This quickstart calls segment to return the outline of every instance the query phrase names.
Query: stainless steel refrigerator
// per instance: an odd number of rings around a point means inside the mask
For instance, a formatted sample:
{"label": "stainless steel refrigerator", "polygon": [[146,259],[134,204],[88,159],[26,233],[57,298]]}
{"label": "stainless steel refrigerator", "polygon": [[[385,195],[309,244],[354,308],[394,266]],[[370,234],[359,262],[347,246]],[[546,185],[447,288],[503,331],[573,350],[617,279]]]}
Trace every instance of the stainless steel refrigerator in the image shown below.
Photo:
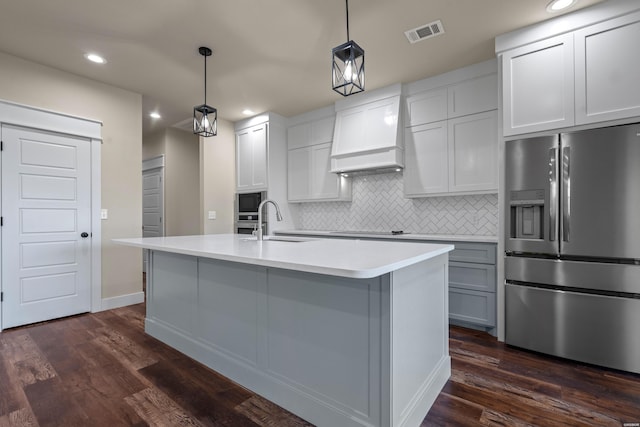
{"label": "stainless steel refrigerator", "polygon": [[505,184],[506,215],[505,262],[506,289],[505,294],[506,342],[515,346],[593,364],[640,373],[640,123],[505,142],[506,167]]}

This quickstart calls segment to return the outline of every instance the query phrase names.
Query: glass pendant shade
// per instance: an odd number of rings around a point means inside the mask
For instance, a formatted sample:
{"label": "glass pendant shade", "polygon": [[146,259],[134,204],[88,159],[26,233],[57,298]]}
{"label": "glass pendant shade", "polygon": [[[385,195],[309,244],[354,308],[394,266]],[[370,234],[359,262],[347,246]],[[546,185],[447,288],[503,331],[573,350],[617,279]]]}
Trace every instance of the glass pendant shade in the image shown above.
{"label": "glass pendant shade", "polygon": [[194,134],[198,134],[205,137],[216,136],[217,134],[217,109],[213,107],[204,104],[199,106],[194,107],[193,120],[193,130]]}
{"label": "glass pendant shade", "polygon": [[351,40],[341,45],[336,47],[332,51],[333,62],[332,69],[332,74],[333,90],[344,96],[347,96],[364,91],[365,83],[364,54],[364,50],[355,42]]}
{"label": "glass pendant shade", "polygon": [[204,104],[194,107],[193,118],[193,133],[205,137],[217,136],[217,109],[206,104],[207,85],[206,58],[212,55],[211,49],[207,47],[200,47],[199,52],[204,58]]}

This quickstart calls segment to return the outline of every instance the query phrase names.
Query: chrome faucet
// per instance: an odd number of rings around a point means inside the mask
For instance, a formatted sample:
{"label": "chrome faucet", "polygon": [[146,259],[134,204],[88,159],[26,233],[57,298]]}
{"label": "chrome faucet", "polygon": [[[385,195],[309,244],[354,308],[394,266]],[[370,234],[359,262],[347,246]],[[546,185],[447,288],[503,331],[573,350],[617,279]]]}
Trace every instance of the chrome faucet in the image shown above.
{"label": "chrome faucet", "polygon": [[256,237],[258,241],[263,241],[263,223],[262,218],[263,206],[268,203],[273,204],[276,210],[276,217],[277,221],[282,221],[283,218],[280,211],[278,204],[272,200],[268,199],[261,202],[258,208],[258,229],[257,227]]}

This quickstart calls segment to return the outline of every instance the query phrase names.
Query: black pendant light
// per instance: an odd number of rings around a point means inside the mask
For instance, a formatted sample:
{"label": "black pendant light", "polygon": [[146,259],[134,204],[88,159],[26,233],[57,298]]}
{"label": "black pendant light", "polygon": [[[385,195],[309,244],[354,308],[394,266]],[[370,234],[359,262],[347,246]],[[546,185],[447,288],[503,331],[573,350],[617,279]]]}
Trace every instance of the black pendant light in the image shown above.
{"label": "black pendant light", "polygon": [[347,96],[364,91],[364,50],[355,42],[349,38],[348,0],[346,2],[347,42],[332,49],[332,75],[333,89],[342,95]]}
{"label": "black pendant light", "polygon": [[204,104],[194,107],[193,120],[193,133],[206,137],[215,136],[217,135],[217,109],[206,104],[207,85],[206,84],[207,79],[206,68],[206,58],[212,55],[212,50],[207,47],[200,47],[199,52],[204,58]]}

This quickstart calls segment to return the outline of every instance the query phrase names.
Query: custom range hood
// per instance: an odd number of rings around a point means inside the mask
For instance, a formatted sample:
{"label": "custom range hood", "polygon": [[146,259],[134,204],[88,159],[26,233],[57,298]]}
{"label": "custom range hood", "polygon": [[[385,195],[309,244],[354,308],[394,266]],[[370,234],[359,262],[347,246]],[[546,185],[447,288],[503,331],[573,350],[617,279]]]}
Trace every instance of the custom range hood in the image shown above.
{"label": "custom range hood", "polygon": [[331,172],[356,174],[376,173],[401,170],[404,166],[404,156],[400,109],[401,84],[396,84],[378,90],[360,93],[335,103],[336,119],[331,155]]}

